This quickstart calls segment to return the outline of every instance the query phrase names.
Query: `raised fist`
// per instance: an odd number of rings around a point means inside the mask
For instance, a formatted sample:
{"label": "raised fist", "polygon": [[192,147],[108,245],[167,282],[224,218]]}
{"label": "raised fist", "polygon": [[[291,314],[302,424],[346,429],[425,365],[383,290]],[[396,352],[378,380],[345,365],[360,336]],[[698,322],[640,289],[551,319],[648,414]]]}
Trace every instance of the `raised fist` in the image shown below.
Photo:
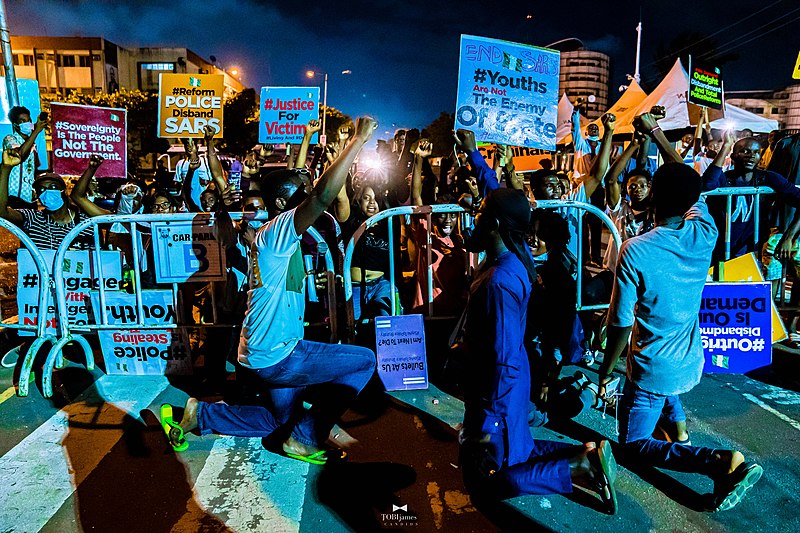
{"label": "raised fist", "polygon": [[605,128],[611,131],[613,131],[615,127],[616,123],[616,116],[612,113],[606,113],[601,120],[604,127]]}
{"label": "raised fist", "polygon": [[433,144],[430,140],[423,138],[419,142],[414,155],[423,158],[427,158],[431,156],[433,148]]}
{"label": "raised fist", "polygon": [[475,139],[474,132],[464,129],[458,129],[454,134],[455,141],[459,148],[466,152],[471,153],[477,150],[477,145]]}
{"label": "raised fist", "polygon": [[215,129],[208,125],[204,125],[206,126],[203,126],[203,131],[204,137],[207,142],[213,140],[214,136],[216,132],[215,133]]}
{"label": "raised fist", "polygon": [[368,116],[359,117],[356,122],[356,131],[355,136],[365,142],[369,140],[377,127],[377,122],[372,118]]}
{"label": "raised fist", "polygon": [[97,154],[93,154],[92,156],[91,154],[89,161],[89,165],[90,167],[95,169],[99,167],[104,161],[105,159],[101,156]]}
{"label": "raised fist", "polygon": [[18,148],[9,148],[3,151],[2,162],[3,165],[12,167],[21,164],[21,159]]}
{"label": "raised fist", "polygon": [[41,112],[37,120],[36,126],[43,127],[44,127],[48,124],[49,118],[49,114],[46,112]]}
{"label": "raised fist", "polygon": [[652,107],[650,111],[650,115],[652,115],[655,120],[660,120],[666,117],[666,110],[664,106],[657,105]]}
{"label": "raised fist", "polygon": [[305,131],[306,135],[310,136],[317,132],[321,131],[321,120],[312,119],[307,123]]}

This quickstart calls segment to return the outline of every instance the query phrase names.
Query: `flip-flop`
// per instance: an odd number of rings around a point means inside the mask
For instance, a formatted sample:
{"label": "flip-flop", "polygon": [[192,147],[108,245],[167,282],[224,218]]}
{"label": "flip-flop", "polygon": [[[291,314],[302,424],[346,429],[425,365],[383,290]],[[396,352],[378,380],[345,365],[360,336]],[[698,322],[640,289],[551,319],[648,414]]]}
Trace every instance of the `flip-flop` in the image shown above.
{"label": "flip-flop", "polygon": [[[617,476],[617,464],[615,460],[608,440],[601,440],[598,444],[596,458],[593,462],[599,479],[596,480],[597,489],[602,501],[607,507],[610,514],[615,515],[618,510],[618,506],[617,497],[614,486]],[[590,455],[590,461],[594,456]]]}
{"label": "flip-flop", "polygon": [[[175,452],[182,452],[189,448],[189,444],[185,437],[184,433],[181,427],[173,421],[173,410],[171,404],[162,404],[160,407],[160,416],[162,428],[167,438],[168,442]],[[171,435],[173,430],[178,430],[178,438],[174,442]]]}
{"label": "flip-flop", "polygon": [[305,455],[297,454],[289,452],[285,452],[286,456],[295,459],[312,464],[319,465],[325,465],[327,462],[327,454],[325,450],[320,450],[316,452],[309,455]]}
{"label": "flip-flop", "polygon": [[728,477],[732,479],[726,482],[730,484],[720,492],[715,485],[715,493],[718,502],[714,508],[714,512],[726,511],[735,507],[744,497],[747,491],[754,486],[756,482],[760,479],[763,473],[763,469],[760,465],[750,462],[744,462],[732,473]]}

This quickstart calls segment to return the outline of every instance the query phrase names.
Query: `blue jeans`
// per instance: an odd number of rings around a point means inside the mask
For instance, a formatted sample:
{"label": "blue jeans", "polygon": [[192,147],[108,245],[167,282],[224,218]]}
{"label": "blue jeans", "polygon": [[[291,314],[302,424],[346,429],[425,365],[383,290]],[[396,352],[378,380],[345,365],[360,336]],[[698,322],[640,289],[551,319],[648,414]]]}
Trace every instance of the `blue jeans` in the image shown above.
{"label": "blue jeans", "polygon": [[391,316],[391,309],[392,295],[390,282],[386,279],[382,277],[376,280],[364,282],[353,283],[352,287],[353,291],[352,297],[354,314],[354,319],[357,321],[362,318],[362,312],[365,319],[372,318],[379,316]]}
{"label": "blue jeans", "polygon": [[699,473],[711,476],[719,472],[719,463],[718,450],[704,447],[689,446],[653,439],[652,434],[659,420],[663,416],[672,421],[686,420],[678,397],[655,394],[642,390],[630,381],[626,380],[618,410],[620,433],[620,443],[624,445],[626,453],[638,458],[652,466],[685,472]]}
{"label": "blue jeans", "polygon": [[[330,344],[301,340],[289,356],[273,366],[257,369],[242,368],[256,383],[264,384],[270,403],[269,407],[199,402],[197,415],[200,434],[217,433],[227,435],[249,437],[266,437],[282,426],[290,425],[292,437],[304,444],[317,447],[328,438],[331,429],[339,417],[372,377],[376,366],[375,355],[370,349],[354,345]],[[324,396],[316,398],[310,410],[304,409],[302,395],[308,387],[325,385]]]}
{"label": "blue jeans", "polygon": [[[505,446],[506,434],[492,434],[489,443],[466,442],[461,446],[460,461],[466,488],[473,494],[481,494],[502,499],[527,494],[543,495],[548,494],[567,494],[573,491],[568,458],[576,447],[568,443],[540,440],[534,440],[534,446],[527,461],[508,467]],[[488,464],[497,472],[492,475],[487,475]]]}

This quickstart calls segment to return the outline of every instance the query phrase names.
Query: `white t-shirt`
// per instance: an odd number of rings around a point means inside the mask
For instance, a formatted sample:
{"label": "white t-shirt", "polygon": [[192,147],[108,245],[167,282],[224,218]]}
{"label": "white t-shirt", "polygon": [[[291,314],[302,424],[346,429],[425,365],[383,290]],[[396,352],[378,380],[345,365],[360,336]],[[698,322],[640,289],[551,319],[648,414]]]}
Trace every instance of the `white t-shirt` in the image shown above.
{"label": "white t-shirt", "polygon": [[296,235],[294,223],[295,210],[293,209],[279,215],[268,222],[258,230],[252,246],[249,273],[248,306],[243,323],[238,352],[238,361],[247,368],[266,368],[286,359],[304,335],[305,273],[300,245],[301,235]]}
{"label": "white t-shirt", "polygon": [[659,226],[644,234],[628,239],[621,247],[609,312],[608,325],[623,327],[632,326],[631,354],[627,359],[627,376],[638,387],[653,394],[674,395],[688,392],[700,381],[704,360],[699,324],[699,314],[701,299],[718,233],[705,201],[701,199],[684,215],[684,219],[677,227]]}
{"label": "white t-shirt", "polygon": [[[34,144],[28,158],[12,168],[8,179],[9,196],[17,197],[24,201],[31,203],[33,202],[33,184],[35,177],[36,145]],[[16,132],[12,132],[3,139],[3,149],[14,147],[19,148],[24,144],[25,140],[21,135]]]}
{"label": "white t-shirt", "polygon": [[[201,194],[205,188],[212,180],[212,175],[205,156],[199,156],[200,167],[195,170],[193,174],[193,179],[190,188],[192,201],[199,207]],[[188,173],[189,167],[189,163],[188,159],[182,159],[177,164],[175,170],[175,175],[174,180],[178,183],[183,183]]]}
{"label": "white t-shirt", "polygon": [[[612,220],[620,235],[622,242],[639,234],[646,221],[640,216],[646,213],[642,211],[635,211],[626,200],[620,197],[616,206],[612,209],[609,207],[606,208],[606,213]],[[610,237],[606,250],[603,263],[604,268],[613,272],[616,268],[617,256],[617,251]]]}

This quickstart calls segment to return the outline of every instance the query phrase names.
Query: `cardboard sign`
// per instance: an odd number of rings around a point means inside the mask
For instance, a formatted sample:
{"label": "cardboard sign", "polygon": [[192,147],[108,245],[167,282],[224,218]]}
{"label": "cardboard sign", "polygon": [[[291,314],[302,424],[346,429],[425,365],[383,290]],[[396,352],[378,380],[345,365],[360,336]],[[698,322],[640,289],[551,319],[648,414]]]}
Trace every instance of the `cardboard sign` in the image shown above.
{"label": "cardboard sign", "polygon": [[379,317],[375,318],[377,366],[379,375],[387,391],[428,389],[428,379],[424,329],[424,323],[422,315],[403,315],[397,316]]}
{"label": "cardboard sign", "polygon": [[204,221],[193,221],[169,222],[151,222],[156,281],[160,283],[181,283],[189,281],[222,281],[226,279],[226,265],[224,251],[213,235],[212,228]]}
{"label": "cardboard sign", "polygon": [[[259,142],[271,144],[292,143],[302,143],[307,124],[310,120],[319,118],[319,87],[262,87],[260,98],[261,105],[259,129]],[[317,144],[318,134],[315,133],[310,142],[313,145]]]}
{"label": "cardboard sign", "polygon": [[729,373],[745,373],[772,364],[771,323],[771,283],[717,283],[706,285],[703,292],[700,313],[700,328],[705,357],[704,372]]}
{"label": "cardboard sign", "polygon": [[555,150],[556,141],[560,56],[559,52],[511,42],[466,35],[462,35],[455,127],[474,131],[476,140],[523,147]]}
{"label": "cardboard sign", "polygon": [[105,160],[97,170],[95,176],[99,178],[112,177],[126,177],[127,173],[126,110],[91,106],[66,104],[53,102],[51,106],[53,163],[55,173],[62,175],[79,176],[87,169],[91,155],[96,154],[102,156]]}
{"label": "cardboard sign", "polygon": [[[510,147],[514,156],[514,164],[516,172],[523,172],[539,170],[543,168],[542,161],[549,161],[552,163],[553,156],[550,151],[521,147]],[[493,168],[494,162],[495,148],[495,144],[479,143],[478,148],[489,166]]]}
{"label": "cardboard sign", "polygon": [[[187,375],[192,373],[192,368],[188,338],[184,329],[180,328],[174,329],[141,329],[99,330],[98,334],[107,373],[118,375]],[[174,325],[176,321],[172,292],[168,290],[143,290],[142,295],[144,324],[149,326]],[[137,323],[137,307],[135,295],[119,291],[105,293],[106,307],[104,311],[109,325]],[[96,323],[100,323],[100,306],[99,291],[92,291],[91,298],[93,312]]]}
{"label": "cardboard sign", "polygon": [[[34,148],[28,159],[12,169],[9,178],[9,196],[17,197],[27,202],[34,202],[32,185],[35,177],[35,169],[45,169],[49,168],[47,153],[46,135],[42,133],[36,137]],[[31,120],[35,123],[41,111],[41,104],[38,80],[17,78],[17,86],[20,104],[31,111]],[[0,104],[2,108],[0,112],[0,137],[3,141],[3,148],[18,147],[22,144],[21,137],[15,138],[12,134],[12,127],[8,117],[8,112],[11,107],[7,95],[7,88],[4,76],[0,78]]]}
{"label": "cardboard sign", "polygon": [[721,73],[718,67],[709,66],[695,61],[690,57],[689,79],[689,88],[688,101],[697,105],[719,110],[723,108],[723,85]]}
{"label": "cardboard sign", "polygon": [[216,132],[213,138],[221,138],[223,131],[223,109],[224,75],[176,74],[160,73],[159,80],[158,134],[162,138],[203,138],[203,126],[210,125]]}
{"label": "cardboard sign", "polygon": [[[761,282],[765,281],[759,263],[755,257],[755,253],[749,253],[720,264],[720,281],[731,282]],[[788,338],[788,333],[776,306],[773,300],[771,306],[772,328],[772,343],[779,342]]]}
{"label": "cardboard sign", "polygon": [[793,79],[800,79],[800,53],[799,51],[795,67],[792,75]]}
{"label": "cardboard sign", "polygon": [[[96,253],[90,257],[90,251],[67,251],[62,266],[66,290],[67,309],[69,323],[75,325],[84,325],[90,323],[88,305],[90,291],[98,289],[100,281]],[[17,299],[19,322],[26,325],[36,325],[38,314],[38,298],[40,281],[35,264],[29,252],[25,248],[18,250],[17,260],[18,270]],[[118,291],[122,283],[121,268],[121,253],[117,251],[102,251],[101,256],[105,290]],[[47,325],[46,331],[51,334],[56,334],[55,307],[51,293],[48,300]],[[46,265],[51,269],[56,250],[42,250]],[[19,331],[19,335],[30,336],[34,333]]]}

